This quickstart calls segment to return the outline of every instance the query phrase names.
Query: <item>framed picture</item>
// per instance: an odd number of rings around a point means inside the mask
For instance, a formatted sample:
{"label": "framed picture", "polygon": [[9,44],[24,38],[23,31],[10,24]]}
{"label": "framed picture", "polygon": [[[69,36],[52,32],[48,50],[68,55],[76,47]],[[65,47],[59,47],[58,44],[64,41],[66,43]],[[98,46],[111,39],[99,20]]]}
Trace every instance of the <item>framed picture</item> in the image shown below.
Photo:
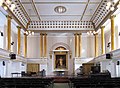
{"label": "framed picture", "polygon": [[55,69],[67,69],[68,65],[67,67],[67,54],[55,54]]}

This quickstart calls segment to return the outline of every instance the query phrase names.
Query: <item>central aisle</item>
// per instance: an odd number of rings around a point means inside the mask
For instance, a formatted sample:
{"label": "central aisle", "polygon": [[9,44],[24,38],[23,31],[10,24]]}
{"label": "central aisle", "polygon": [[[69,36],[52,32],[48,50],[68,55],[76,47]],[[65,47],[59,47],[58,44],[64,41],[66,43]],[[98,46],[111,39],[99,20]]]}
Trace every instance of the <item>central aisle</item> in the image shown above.
{"label": "central aisle", "polygon": [[69,88],[69,87],[68,83],[54,83],[54,87],[52,88]]}

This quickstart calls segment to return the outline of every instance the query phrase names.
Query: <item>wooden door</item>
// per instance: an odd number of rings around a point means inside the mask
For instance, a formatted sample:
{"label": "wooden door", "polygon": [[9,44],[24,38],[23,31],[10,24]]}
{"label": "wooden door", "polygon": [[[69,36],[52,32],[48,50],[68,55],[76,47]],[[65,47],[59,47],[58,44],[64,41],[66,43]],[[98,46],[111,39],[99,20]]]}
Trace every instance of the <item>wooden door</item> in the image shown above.
{"label": "wooden door", "polygon": [[39,64],[35,63],[28,63],[27,66],[27,72],[37,72],[35,73],[39,72],[39,66],[40,68]]}
{"label": "wooden door", "polygon": [[91,70],[91,66],[94,66],[94,63],[86,63],[82,64],[83,66],[83,71],[84,75],[89,75]]}

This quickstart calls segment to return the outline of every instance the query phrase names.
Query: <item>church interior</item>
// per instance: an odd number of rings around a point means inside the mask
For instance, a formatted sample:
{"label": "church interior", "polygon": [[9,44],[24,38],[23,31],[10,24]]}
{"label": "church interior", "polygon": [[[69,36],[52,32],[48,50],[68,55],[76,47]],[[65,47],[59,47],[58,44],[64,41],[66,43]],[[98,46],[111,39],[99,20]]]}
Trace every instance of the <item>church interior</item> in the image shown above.
{"label": "church interior", "polygon": [[22,87],[29,88],[109,88],[107,87],[114,88],[120,88],[120,27],[120,0],[0,0],[0,88],[24,88]]}

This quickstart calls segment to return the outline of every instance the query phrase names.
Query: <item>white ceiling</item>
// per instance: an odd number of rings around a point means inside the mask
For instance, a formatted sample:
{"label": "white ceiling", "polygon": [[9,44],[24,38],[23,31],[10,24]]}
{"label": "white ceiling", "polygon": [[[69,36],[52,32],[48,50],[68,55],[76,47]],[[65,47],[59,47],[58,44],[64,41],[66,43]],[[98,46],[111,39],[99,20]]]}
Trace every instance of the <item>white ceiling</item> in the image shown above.
{"label": "white ceiling", "polygon": [[[28,14],[31,20],[37,21],[40,20],[44,20],[44,21],[46,20],[51,21],[49,20],[62,21],[66,21],[64,20],[69,21],[69,20],[76,21],[84,20],[86,21],[90,21],[91,18],[94,13],[102,0],[20,0],[20,1],[22,4],[24,8]],[[54,8],[57,6],[62,6],[66,7],[67,11],[65,13],[59,14],[54,11]]]}

